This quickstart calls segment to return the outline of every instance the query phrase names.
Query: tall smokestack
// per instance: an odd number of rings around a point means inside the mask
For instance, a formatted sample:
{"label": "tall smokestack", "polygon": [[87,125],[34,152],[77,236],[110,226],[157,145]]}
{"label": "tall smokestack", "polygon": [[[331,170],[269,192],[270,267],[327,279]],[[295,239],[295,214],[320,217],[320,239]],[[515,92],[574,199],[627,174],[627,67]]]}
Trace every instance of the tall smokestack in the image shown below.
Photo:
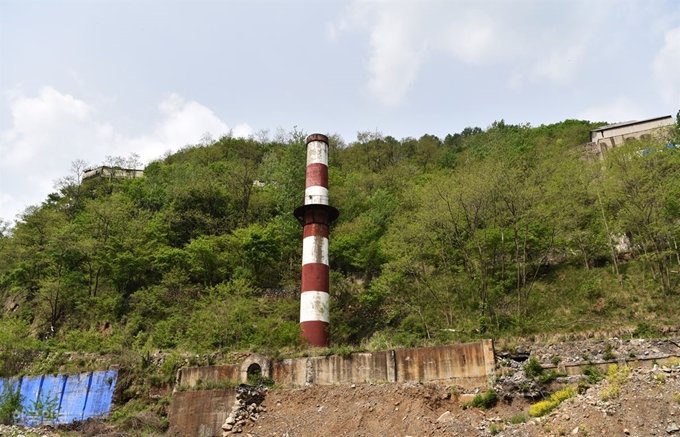
{"label": "tall smokestack", "polygon": [[328,138],[320,133],[307,136],[307,160],[305,198],[304,205],[295,209],[294,215],[303,226],[302,277],[301,288],[300,323],[303,336],[310,346],[321,347],[329,346],[329,276],[328,239],[330,223],[338,217],[339,211],[328,204]]}

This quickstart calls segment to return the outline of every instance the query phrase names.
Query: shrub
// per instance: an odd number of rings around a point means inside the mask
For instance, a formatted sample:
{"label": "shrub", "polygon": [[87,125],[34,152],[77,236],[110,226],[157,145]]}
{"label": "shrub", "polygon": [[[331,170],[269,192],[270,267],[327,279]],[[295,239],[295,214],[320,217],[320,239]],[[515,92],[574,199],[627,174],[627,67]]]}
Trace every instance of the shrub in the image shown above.
{"label": "shrub", "polygon": [[617,385],[611,385],[602,390],[601,395],[601,399],[606,402],[607,401],[617,398],[620,394],[620,387]]}
{"label": "shrub", "polygon": [[493,389],[489,389],[486,393],[476,395],[471,402],[463,404],[462,407],[464,409],[472,407],[483,409],[487,409],[491,408],[497,404],[498,400],[498,395]]}
{"label": "shrub", "polygon": [[275,385],[275,381],[272,378],[262,375],[261,372],[255,372],[248,375],[247,381],[249,385],[258,386],[263,386],[272,387]]}
{"label": "shrub", "polygon": [[561,390],[556,392],[552,394],[550,398],[560,403],[566,400],[575,396],[576,396],[576,391],[573,386],[568,386]]}
{"label": "shrub", "polygon": [[0,394],[0,424],[9,425],[14,423],[18,415],[22,410],[20,390],[18,383],[15,390],[10,382],[5,382],[2,392]]}
{"label": "shrub", "polygon": [[65,334],[64,344],[68,350],[81,352],[100,353],[103,341],[103,336],[99,332],[91,330],[87,331],[73,330]]}
{"label": "shrub", "polygon": [[620,367],[616,365],[609,365],[606,376],[609,386],[604,389],[601,394],[601,400],[606,401],[616,398],[620,395],[620,384],[624,383],[628,377],[630,369],[626,366]]}
{"label": "shrub", "polygon": [[608,367],[606,378],[610,384],[617,384],[625,382],[628,377],[630,372],[630,368],[626,366],[619,367],[618,365],[613,364]]}
{"label": "shrub", "polygon": [[150,378],[150,382],[155,386],[160,386],[174,382],[176,377],[177,371],[183,364],[183,357],[175,351],[168,356],[167,356],[159,368],[157,373]]}
{"label": "shrub", "polygon": [[525,423],[527,419],[526,415],[524,413],[520,413],[514,416],[510,419],[510,423],[513,424]]}
{"label": "shrub", "polygon": [[451,396],[454,400],[458,400],[460,397],[460,389],[456,386],[450,386],[449,389]]}
{"label": "shrub", "polygon": [[607,343],[605,346],[605,351],[603,355],[603,359],[607,361],[614,360],[617,356],[613,353],[611,344]]}
{"label": "shrub", "polygon": [[553,401],[549,400],[544,400],[530,406],[529,414],[533,417],[541,417],[549,413],[556,408],[559,404]]}
{"label": "shrub", "polygon": [[39,349],[39,341],[31,336],[31,328],[29,323],[22,320],[4,317],[0,319],[0,377],[6,377],[19,374],[22,371],[35,360],[37,350]]}
{"label": "shrub", "polygon": [[46,423],[50,423],[58,418],[59,400],[57,396],[39,396],[37,400],[31,402],[24,412],[26,417],[30,418],[32,423],[41,425]]}
{"label": "shrub", "polygon": [[569,386],[564,389],[552,394],[548,400],[541,401],[535,404],[530,407],[529,414],[534,417],[541,417],[549,413],[559,406],[564,400],[574,397],[576,394],[576,388]]}
{"label": "shrub", "polygon": [[590,384],[594,384],[600,381],[604,378],[602,374],[595,366],[591,365],[588,365],[584,368],[583,373],[587,378],[588,383]]}
{"label": "shrub", "polygon": [[524,372],[527,378],[534,378],[539,376],[543,374],[543,368],[539,362],[535,357],[531,357],[528,362],[524,366]]}
{"label": "shrub", "polygon": [[567,376],[567,373],[562,373],[551,370],[550,371],[539,375],[537,380],[541,383],[546,384],[555,380],[556,378],[561,377]]}

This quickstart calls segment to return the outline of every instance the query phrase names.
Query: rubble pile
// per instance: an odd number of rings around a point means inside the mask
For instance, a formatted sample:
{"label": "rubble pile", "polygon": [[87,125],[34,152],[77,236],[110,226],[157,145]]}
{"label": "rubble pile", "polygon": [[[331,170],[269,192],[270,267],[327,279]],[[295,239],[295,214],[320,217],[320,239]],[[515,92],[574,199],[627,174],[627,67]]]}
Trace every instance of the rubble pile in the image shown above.
{"label": "rubble pile", "polygon": [[59,437],[59,434],[55,432],[55,431],[48,427],[26,427],[14,425],[6,425],[0,424],[0,436],[7,437],[23,437],[27,435],[29,436],[52,437]]}
{"label": "rubble pile", "polygon": [[261,386],[253,386],[242,384],[235,388],[236,394],[236,399],[229,415],[222,426],[223,432],[223,437],[226,437],[230,435],[242,433],[244,426],[256,422],[259,418],[261,413],[266,412],[266,408],[262,404],[268,391],[267,387]]}

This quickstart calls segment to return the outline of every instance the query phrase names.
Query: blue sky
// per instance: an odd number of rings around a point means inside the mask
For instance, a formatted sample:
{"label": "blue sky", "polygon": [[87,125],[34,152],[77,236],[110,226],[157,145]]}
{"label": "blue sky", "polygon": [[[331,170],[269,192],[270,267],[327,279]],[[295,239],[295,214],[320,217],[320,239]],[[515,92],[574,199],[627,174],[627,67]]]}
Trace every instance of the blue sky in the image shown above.
{"label": "blue sky", "polygon": [[137,152],[144,163],[189,144],[199,143],[207,131],[216,139],[228,132],[243,137],[267,130],[272,138],[278,129],[339,134],[350,143],[359,131],[377,131],[399,138],[432,134],[442,137],[470,126],[486,127],[500,118],[510,123],[550,124],[570,118],[615,122],[674,114],[680,109],[680,3],[676,0],[610,0],[346,1],[183,1],[104,1],[60,1],[0,0],[0,219],[11,220],[28,206],[42,202],[51,191],[55,180],[67,174],[72,161],[79,159],[100,165],[107,156],[127,156]]}

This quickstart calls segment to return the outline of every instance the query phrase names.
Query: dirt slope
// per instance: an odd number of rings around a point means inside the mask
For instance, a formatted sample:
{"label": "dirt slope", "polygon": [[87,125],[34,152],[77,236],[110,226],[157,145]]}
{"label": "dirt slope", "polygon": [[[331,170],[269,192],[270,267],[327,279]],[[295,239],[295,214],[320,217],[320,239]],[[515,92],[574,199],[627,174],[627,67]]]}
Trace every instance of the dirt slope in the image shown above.
{"label": "dirt slope", "polygon": [[[473,408],[463,409],[447,387],[420,384],[350,385],[325,387],[314,386],[293,390],[270,390],[264,403],[266,410],[259,419],[244,428],[243,435],[257,437],[351,436],[383,436],[387,437],[404,436],[557,436],[561,435],[598,436],[680,436],[680,367],[658,367],[654,369],[634,369],[619,383],[617,392],[606,379],[592,386],[584,393],[566,401],[550,414],[540,419],[528,418],[529,402],[521,398],[506,398],[488,411]],[[519,419],[521,413],[527,417],[526,423],[510,424],[511,418]]]}

